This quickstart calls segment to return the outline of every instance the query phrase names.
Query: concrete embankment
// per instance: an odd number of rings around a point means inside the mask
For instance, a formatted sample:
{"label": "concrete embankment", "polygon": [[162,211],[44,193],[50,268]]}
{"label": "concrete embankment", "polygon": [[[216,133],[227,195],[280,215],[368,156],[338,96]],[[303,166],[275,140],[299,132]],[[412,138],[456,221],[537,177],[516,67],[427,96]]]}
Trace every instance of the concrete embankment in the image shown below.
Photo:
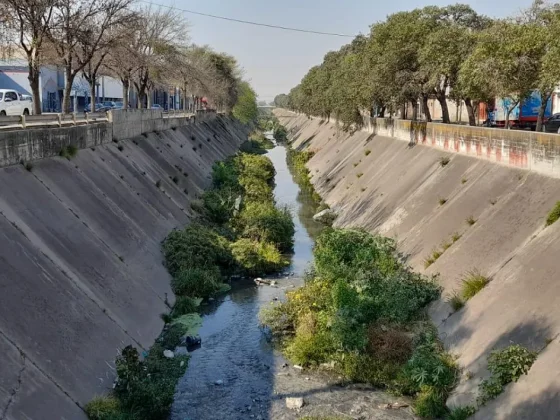
{"label": "concrete embankment", "polygon": [[[560,180],[554,177],[556,171],[542,166],[548,161],[553,169],[557,158],[550,153],[556,149],[556,138],[550,137],[544,154],[537,155],[535,134],[527,133],[525,145],[521,133],[515,133],[511,142],[501,142],[500,150],[532,150],[527,159],[518,159],[516,152],[510,153],[510,160],[489,159],[490,153],[467,155],[463,139],[447,139],[450,144],[460,143],[446,150],[444,142],[418,142],[415,131],[407,139],[378,135],[366,130],[350,135],[339,131],[335,124],[277,109],[276,114],[289,131],[295,147],[313,150],[315,155],[308,164],[315,188],[339,215],[335,227],[357,226],[397,239],[401,250],[415,269],[430,274],[439,273],[444,290],[442,299],[432,306],[430,313],[448,349],[459,356],[458,362],[465,370],[462,380],[448,403],[454,405],[471,403],[476,398],[478,385],[487,375],[487,355],[494,349],[517,343],[542,352],[528,374],[509,386],[496,400],[480,408],[475,419],[551,419],[560,417],[560,343],[557,337],[560,331],[559,282],[560,223],[545,228],[546,216],[560,198]],[[491,283],[466,304],[464,308],[454,313],[444,298],[459,288],[462,277],[468,270],[478,270],[491,278]],[[462,236],[428,268],[424,268],[424,259],[451,239],[455,232]],[[441,158],[448,158],[449,162],[443,166]]]}
{"label": "concrete embankment", "polygon": [[[210,182],[209,176],[213,162],[234,153],[247,136],[245,128],[224,116],[209,116],[197,123],[179,119],[157,122],[161,115],[143,119],[138,112],[130,114],[139,121],[126,127],[131,138],[118,122],[71,128],[9,133],[0,138],[0,165],[37,158],[28,169],[19,164],[0,168],[0,384],[0,419],[85,419],[81,407],[95,395],[104,393],[111,388],[114,377],[114,360],[120,348],[132,343],[146,350],[164,327],[159,315],[167,310],[166,299],[173,302],[169,275],[162,263],[160,242],[174,228],[182,226],[192,217],[191,202]],[[73,158],[52,157],[69,144],[83,147]]]}

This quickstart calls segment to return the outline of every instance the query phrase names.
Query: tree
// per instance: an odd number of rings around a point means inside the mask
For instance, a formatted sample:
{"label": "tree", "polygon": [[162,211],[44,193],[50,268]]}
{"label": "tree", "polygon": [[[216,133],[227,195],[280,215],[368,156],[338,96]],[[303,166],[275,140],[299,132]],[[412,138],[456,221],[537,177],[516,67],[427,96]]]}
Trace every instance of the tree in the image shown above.
{"label": "tree", "polygon": [[273,104],[278,107],[283,108],[288,108],[289,106],[289,96],[285,94],[278,94],[274,99]]}
{"label": "tree", "polygon": [[40,69],[42,64],[43,52],[43,48],[49,31],[53,22],[53,16],[58,0],[3,0],[1,5],[2,11],[5,16],[2,23],[3,26],[8,26],[7,30],[12,31],[17,37],[19,45],[25,53],[28,67],[28,78],[32,92],[33,100],[34,114],[41,114],[42,108],[39,83],[40,81]]}
{"label": "tree", "polygon": [[258,113],[256,98],[256,94],[249,84],[249,83],[243,81],[239,83],[239,92],[237,101],[232,111],[234,117],[245,124],[256,121]]}
{"label": "tree", "polygon": [[108,41],[107,34],[116,27],[123,24],[129,20],[131,15],[129,8],[135,0],[57,0],[57,6],[54,11],[53,24],[47,33],[56,51],[64,69],[65,77],[65,84],[62,109],[64,113],[70,113],[70,96],[75,78],[94,57],[102,51]]}
{"label": "tree", "polygon": [[505,98],[506,108],[506,128],[510,126],[509,122],[510,114],[519,103],[528,96],[530,92],[535,86],[536,65],[534,53],[536,49],[530,28],[526,25],[504,20],[496,22],[478,35],[476,46],[472,53],[463,64],[460,72],[465,88],[469,93],[484,92],[484,96]]}

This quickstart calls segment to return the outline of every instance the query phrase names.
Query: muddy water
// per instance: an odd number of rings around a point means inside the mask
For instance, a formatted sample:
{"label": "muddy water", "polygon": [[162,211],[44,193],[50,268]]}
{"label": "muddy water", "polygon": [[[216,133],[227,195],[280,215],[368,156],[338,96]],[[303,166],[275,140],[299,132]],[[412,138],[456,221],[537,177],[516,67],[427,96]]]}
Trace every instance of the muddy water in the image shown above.
{"label": "muddy water", "polygon": [[[300,285],[302,275],[312,259],[313,237],[319,233],[322,227],[312,219],[314,208],[311,198],[302,193],[292,177],[286,162],[286,150],[284,146],[278,146],[267,153],[277,170],[275,194],[278,203],[292,207],[296,230],[293,255],[289,269],[276,279],[279,287],[257,286],[250,280],[237,282],[229,295],[206,308],[200,333],[202,344],[201,348],[192,352],[187,372],[178,385],[170,419],[177,420],[297,419],[304,415],[341,415],[345,418],[409,419],[413,417],[405,410],[377,410],[378,405],[390,402],[385,394],[366,389],[349,388],[332,385],[329,381],[294,368],[268,343],[258,325],[258,314],[261,307],[282,296],[284,292]],[[306,405],[300,412],[288,410],[285,404],[285,397],[304,397]]]}

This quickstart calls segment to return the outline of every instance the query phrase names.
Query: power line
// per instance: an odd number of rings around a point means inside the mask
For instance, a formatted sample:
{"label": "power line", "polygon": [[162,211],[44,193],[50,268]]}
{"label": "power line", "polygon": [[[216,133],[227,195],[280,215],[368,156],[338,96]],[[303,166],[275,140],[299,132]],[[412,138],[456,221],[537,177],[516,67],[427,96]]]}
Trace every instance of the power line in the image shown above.
{"label": "power line", "polygon": [[251,25],[256,26],[278,29],[289,31],[322,35],[342,37],[354,38],[354,36],[345,34],[325,32],[296,28],[269,24],[250,21],[227,17],[204,13],[186,9],[155,3],[151,1],[147,0],[140,0],[141,2],[150,4],[191,14],[229,21]]}

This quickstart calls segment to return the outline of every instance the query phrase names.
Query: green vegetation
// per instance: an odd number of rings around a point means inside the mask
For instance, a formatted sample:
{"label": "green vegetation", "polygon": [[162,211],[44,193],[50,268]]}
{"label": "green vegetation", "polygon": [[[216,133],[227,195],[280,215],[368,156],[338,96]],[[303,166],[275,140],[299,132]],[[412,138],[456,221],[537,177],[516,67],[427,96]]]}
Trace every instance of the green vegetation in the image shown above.
{"label": "green vegetation", "polygon": [[[203,301],[231,289],[223,278],[235,273],[258,275],[275,271],[284,267],[287,259],[280,253],[290,251],[293,246],[294,225],[289,210],[275,206],[273,194],[275,170],[270,160],[264,156],[241,153],[236,156],[215,164],[213,168],[211,189],[204,193],[199,203],[192,206],[200,212],[200,218],[183,229],[172,231],[162,245],[166,266],[172,277],[171,285],[176,297],[175,304],[169,313],[162,314],[161,318],[166,324],[162,333],[144,359],[140,360],[138,352],[128,345],[116,361],[118,380],[111,396],[91,401],[86,408],[89,419],[118,420],[162,420],[168,418],[177,380],[183,375],[187,365],[188,356],[165,357],[164,350],[174,351],[181,343],[185,335],[196,335],[201,323],[201,316],[197,313]],[[155,185],[162,186],[160,180]]]}
{"label": "green vegetation", "polygon": [[462,178],[461,183],[463,184],[467,183],[467,179],[466,178]]}
{"label": "green vegetation", "polygon": [[63,157],[69,160],[77,155],[78,150],[77,147],[71,144],[71,145],[62,147],[59,153],[59,156]]}
{"label": "green vegetation", "polygon": [[548,215],[546,221],[546,226],[549,226],[553,224],[559,219],[560,219],[560,201],[555,204],[555,205]]}
{"label": "green vegetation", "polygon": [[34,166],[32,162],[26,162],[25,165],[25,169],[30,172],[32,171]]}
{"label": "green vegetation", "polygon": [[[310,180],[311,176],[309,171],[306,166],[307,162],[314,156],[314,152],[309,150],[301,151],[295,149],[291,148],[287,148],[287,162],[291,170],[295,182],[299,185],[301,192],[311,198],[316,207],[316,212],[323,210],[321,207],[322,200],[319,194],[317,194]],[[327,182],[330,180],[327,177]]]}
{"label": "green vegetation", "polygon": [[396,392],[417,397],[415,409],[420,416],[441,415],[446,413],[445,401],[457,379],[457,368],[455,362],[443,349],[437,338],[437,330],[425,321],[424,308],[439,296],[440,290],[435,277],[427,277],[413,272],[400,258],[393,240],[355,229],[326,229],[317,239],[314,251],[315,259],[314,270],[308,274],[303,287],[287,293],[287,300],[263,309],[260,315],[261,323],[269,328],[273,337],[278,338],[286,355],[295,363],[312,368],[324,363],[334,362],[336,372],[349,380],[367,383]]}
{"label": "green vegetation", "polygon": [[459,310],[464,307],[465,303],[464,299],[456,292],[454,292],[448,297],[447,302],[452,308],[455,312]]}
{"label": "green vegetation", "polygon": [[436,249],[438,248],[433,249],[431,254],[426,258],[424,260],[424,267],[426,269],[438,260],[444,252],[448,250],[454,243],[458,241],[462,237],[458,233],[454,233],[451,238],[451,242],[445,240],[441,245],[441,250]]}
{"label": "green vegetation", "polygon": [[473,226],[477,221],[472,215],[468,217],[467,216],[466,222],[469,226]]}
{"label": "green vegetation", "polygon": [[[439,103],[443,124],[451,123],[451,117],[446,96],[466,107],[469,125],[476,126],[475,105],[497,97],[508,98],[507,121],[512,110],[537,87],[543,103],[549,98],[560,76],[557,64],[560,58],[560,44],[556,35],[560,28],[560,17],[554,4],[538,0],[511,19],[492,19],[478,13],[467,4],[455,4],[443,7],[432,5],[391,14],[384,20],[373,23],[367,36],[360,34],[337,51],[328,52],[320,65],[312,67],[298,85],[288,95],[278,96],[278,103],[291,109],[328,120],[332,115],[340,122],[344,130],[352,130],[364,124],[360,109],[372,109],[374,116],[391,117],[403,106],[420,103],[427,104],[429,98],[435,98]],[[541,132],[544,113],[544,107],[539,113],[536,130]],[[432,121],[431,112],[427,106],[423,110],[423,120]]]}
{"label": "green vegetation", "polygon": [[440,206],[443,206],[448,200],[444,198],[440,198],[438,201]]}
{"label": "green vegetation", "polygon": [[249,83],[242,81],[238,83],[237,100],[232,110],[233,116],[241,122],[247,124],[256,121],[258,113],[256,98],[256,94],[249,84]]}
{"label": "green vegetation", "polygon": [[371,150],[367,149],[369,150],[365,150],[364,154],[366,155],[364,156],[369,156],[369,155],[371,152]]}
{"label": "green vegetation", "polygon": [[452,242],[455,243],[459,240],[461,239],[462,235],[461,235],[457,232],[455,232],[452,236]]}
{"label": "green vegetation", "polygon": [[461,284],[461,296],[465,302],[469,300],[481,291],[488,283],[489,279],[483,275],[477,270],[472,270],[467,273]]}
{"label": "green vegetation", "polygon": [[476,408],[472,406],[464,406],[462,407],[457,407],[452,409],[449,414],[445,417],[446,419],[447,420],[466,420],[471,416],[475,414],[476,410]]}
{"label": "green vegetation", "polygon": [[240,148],[242,152],[253,154],[265,154],[266,152],[274,147],[274,143],[266,137],[266,136],[261,130],[256,130],[250,135],[249,140],[242,144]]}
{"label": "green vegetation", "polygon": [[523,374],[527,374],[537,357],[537,353],[530,351],[524,347],[519,345],[511,345],[501,350],[496,350],[491,352],[488,358],[488,369],[491,374],[490,378],[486,379],[479,384],[479,396],[477,399],[478,405],[483,405],[500,394],[508,383],[518,380]]}
{"label": "green vegetation", "polygon": [[448,165],[450,161],[450,158],[448,157],[441,157],[440,159],[440,163],[441,167],[444,167]]}

